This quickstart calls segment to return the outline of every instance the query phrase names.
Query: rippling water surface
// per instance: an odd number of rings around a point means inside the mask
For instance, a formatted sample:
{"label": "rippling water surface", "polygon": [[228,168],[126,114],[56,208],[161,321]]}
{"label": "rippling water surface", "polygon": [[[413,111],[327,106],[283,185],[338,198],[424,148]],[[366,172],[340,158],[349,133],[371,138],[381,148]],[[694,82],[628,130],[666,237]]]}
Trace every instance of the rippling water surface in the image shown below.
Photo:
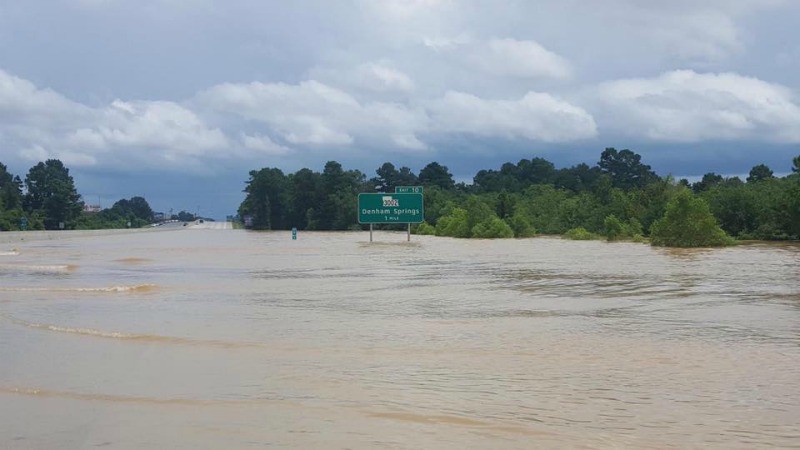
{"label": "rippling water surface", "polygon": [[293,242],[288,233],[183,228],[179,230],[113,234],[0,234],[0,448],[368,448],[651,448],[800,446],[800,245],[749,245],[717,250],[664,250],[638,244],[566,241],[547,238],[519,240],[458,240],[419,236],[406,243],[405,234],[377,233],[372,245],[366,233],[303,233]]}

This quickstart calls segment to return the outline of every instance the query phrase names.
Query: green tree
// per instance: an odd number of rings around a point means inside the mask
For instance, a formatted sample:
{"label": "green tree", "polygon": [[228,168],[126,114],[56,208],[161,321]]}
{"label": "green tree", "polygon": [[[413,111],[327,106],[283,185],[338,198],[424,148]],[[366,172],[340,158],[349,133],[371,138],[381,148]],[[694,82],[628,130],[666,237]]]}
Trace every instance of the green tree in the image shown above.
{"label": "green tree", "polygon": [[786,233],[794,239],[800,239],[800,177],[794,177],[787,181],[787,196],[788,200],[787,217],[788,224]]}
{"label": "green tree", "polygon": [[419,182],[425,186],[437,186],[446,190],[453,189],[455,186],[454,180],[447,167],[441,165],[437,162],[431,162],[422,169],[419,173]]}
{"label": "green tree", "polygon": [[773,171],[769,167],[764,164],[760,164],[753,167],[750,172],[746,180],[748,183],[757,182],[769,179],[774,178]]}
{"label": "green tree", "polygon": [[506,238],[514,237],[514,233],[510,226],[504,221],[495,216],[492,216],[487,219],[476,224],[471,231],[472,237],[483,239]]}
{"label": "green tree", "polygon": [[674,195],[682,189],[681,185],[676,185],[670,177],[665,177],[650,183],[643,189],[634,192],[634,202],[640,210],[634,217],[640,222],[643,229],[648,230],[655,221],[663,216],[667,205]]}
{"label": "green tree", "polygon": [[22,207],[22,182],[18,176],[14,176],[7,171],[7,166],[1,163],[0,164],[0,210],[10,210]]}
{"label": "green tree", "polygon": [[131,216],[145,223],[151,222],[153,217],[153,212],[148,203],[143,197],[135,196],[128,200],[124,199],[118,201],[110,208],[120,216],[126,217]]}
{"label": "green tree", "polygon": [[678,247],[709,247],[730,245],[733,241],[719,226],[710,211],[707,203],[701,198],[696,197],[688,190],[684,189],[677,193],[668,204],[664,217],[653,223],[650,234],[651,244],[655,246]]}
{"label": "green tree", "polygon": [[76,190],[73,179],[68,170],[60,160],[50,159],[36,165],[30,169],[25,179],[27,193],[24,199],[25,210],[29,212],[40,212],[43,217],[43,221],[45,229],[58,229],[60,224],[64,223],[66,229],[74,229],[75,221],[80,215],[83,204],[80,196]]}
{"label": "green tree", "polygon": [[417,176],[409,167],[403,166],[398,170],[397,182],[396,180],[398,186],[414,186],[419,184],[419,180]]}
{"label": "green tree", "polygon": [[425,222],[423,222],[416,226],[417,227],[412,227],[412,232],[419,235],[436,235],[436,228],[432,226]]}
{"label": "green tree", "polygon": [[626,227],[624,223],[620,220],[612,213],[605,218],[604,223],[604,234],[609,241],[613,241],[623,237],[626,235]]}
{"label": "green tree", "polygon": [[524,186],[535,184],[548,184],[552,183],[556,175],[555,165],[551,162],[539,157],[535,157],[530,160],[523,159],[517,163],[517,176],[522,181]]}
{"label": "green tree", "polygon": [[654,181],[658,178],[649,165],[646,165],[641,162],[641,156],[627,149],[618,151],[614,148],[606,148],[602,153],[598,165],[602,171],[610,176],[613,186],[626,190],[634,188],[643,188],[648,184]]}
{"label": "green tree", "polygon": [[452,208],[455,201],[459,199],[460,194],[455,191],[450,191],[444,190],[435,185],[431,187],[426,187],[423,193],[425,221],[430,224],[435,226],[439,218],[448,214]]}
{"label": "green tree", "polygon": [[521,238],[530,237],[535,235],[536,231],[532,226],[530,222],[524,215],[520,214],[514,214],[513,216],[505,218],[506,222],[512,230],[514,237]]}
{"label": "green tree", "polygon": [[250,171],[250,178],[244,191],[247,195],[239,210],[240,216],[250,215],[253,219],[253,228],[265,230],[286,228],[286,217],[289,192],[288,193],[289,182],[281,170],[276,168],[263,168],[258,171]]}
{"label": "green tree", "polygon": [[176,220],[187,222],[194,221],[197,217],[192,213],[182,210],[178,213],[178,214],[174,216]]}
{"label": "green tree", "polygon": [[13,175],[7,171],[7,167],[0,162],[0,231],[18,230],[20,226],[20,220],[23,215],[22,206],[22,183],[19,177]]}
{"label": "green tree", "polygon": [[393,192],[396,185],[397,187],[400,174],[393,164],[389,162],[386,162],[376,170],[378,177],[373,179],[373,183],[377,192]]}
{"label": "green tree", "polygon": [[377,177],[370,180],[370,184],[374,187],[377,192],[394,192],[394,188],[398,186],[412,186],[417,185],[418,181],[417,177],[410,168],[403,166],[398,171],[392,163],[386,162],[376,170]]}
{"label": "green tree", "polygon": [[792,170],[793,173],[800,173],[800,155],[799,155],[795,157],[794,157],[792,161],[793,161],[793,165]]}
{"label": "green tree", "polygon": [[436,236],[446,236],[460,238],[469,238],[471,231],[468,222],[468,215],[467,210],[460,208],[453,208],[451,212],[447,215],[440,217],[436,225]]}
{"label": "green tree", "polygon": [[515,211],[516,207],[517,199],[515,195],[509,194],[505,191],[502,191],[497,197],[497,205],[495,209],[496,214],[499,218],[504,219],[513,215]]}
{"label": "green tree", "polygon": [[722,176],[714,173],[710,172],[703,175],[701,181],[694,183],[691,187],[694,193],[698,193],[706,191],[712,187],[721,184],[724,180]]}
{"label": "green tree", "polygon": [[557,189],[550,185],[533,185],[524,191],[516,205],[517,210],[515,214],[520,214],[527,218],[533,228],[542,233],[549,234],[558,234],[562,233],[567,229],[564,223],[566,214],[563,214],[564,210],[564,206],[572,196],[566,191]]}
{"label": "green tree", "polygon": [[288,226],[304,230],[309,228],[309,215],[314,216],[314,208],[321,202],[320,195],[322,194],[320,188],[320,174],[309,169],[304,168],[288,176],[291,187],[289,207]]}
{"label": "green tree", "polygon": [[345,171],[337,161],[328,161],[320,177],[319,190],[317,197],[320,201],[310,215],[309,228],[323,230],[345,230],[357,225],[357,213],[356,209],[358,193],[367,190],[366,178],[360,171],[354,170]]}
{"label": "green tree", "polygon": [[558,170],[554,178],[554,185],[559,188],[566,189],[576,192],[580,192],[589,190],[593,190],[595,186],[602,174],[601,168],[595,166],[591,167],[585,163],[581,163],[571,167]]}
{"label": "green tree", "polygon": [[516,192],[520,190],[522,185],[517,177],[517,173],[516,166],[507,162],[500,171],[490,170],[480,170],[473,178],[473,185],[478,192],[496,192],[503,191]]}
{"label": "green tree", "polygon": [[700,194],[708,203],[711,211],[717,219],[722,229],[728,234],[739,238],[749,236],[757,227],[757,205],[751,191],[745,188],[745,184],[738,178],[726,179],[723,183],[719,184]]}
{"label": "green tree", "polygon": [[490,206],[478,196],[472,195],[467,197],[465,203],[464,201],[463,206],[467,211],[468,220],[467,227],[470,231],[479,223],[489,221],[492,217],[497,217],[492,207]]}

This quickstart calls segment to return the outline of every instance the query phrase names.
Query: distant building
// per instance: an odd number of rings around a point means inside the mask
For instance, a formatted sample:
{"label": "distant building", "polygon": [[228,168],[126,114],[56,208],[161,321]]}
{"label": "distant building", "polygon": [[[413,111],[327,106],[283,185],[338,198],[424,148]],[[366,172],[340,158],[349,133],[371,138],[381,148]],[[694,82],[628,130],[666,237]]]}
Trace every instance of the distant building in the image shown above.
{"label": "distant building", "polygon": [[244,219],[244,223],[245,227],[250,228],[252,228],[253,224],[253,217],[250,215],[245,215],[243,219]]}
{"label": "distant building", "polygon": [[153,215],[153,220],[156,222],[160,222],[166,220],[166,214],[162,212],[154,212]]}
{"label": "distant building", "polygon": [[97,213],[101,211],[102,209],[100,205],[96,205],[84,204],[83,208],[83,212],[88,213]]}

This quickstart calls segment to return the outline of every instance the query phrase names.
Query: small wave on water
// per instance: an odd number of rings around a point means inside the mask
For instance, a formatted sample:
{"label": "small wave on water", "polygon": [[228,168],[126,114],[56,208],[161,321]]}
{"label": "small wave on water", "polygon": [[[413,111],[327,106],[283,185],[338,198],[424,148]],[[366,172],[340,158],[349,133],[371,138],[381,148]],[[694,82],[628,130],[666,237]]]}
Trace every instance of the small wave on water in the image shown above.
{"label": "small wave on water", "polygon": [[20,254],[19,250],[13,249],[9,251],[0,251],[0,256],[19,256]]}
{"label": "small wave on water", "polygon": [[125,332],[111,331],[80,327],[74,327],[43,323],[31,322],[15,318],[4,314],[0,316],[8,320],[13,323],[27,328],[67,334],[78,335],[109,339],[128,341],[166,343],[180,345],[207,346],[223,348],[231,348],[264,347],[264,344],[253,342],[245,342],[214,340],[207,340],[161,335],[129,333]]}
{"label": "small wave on water", "polygon": [[147,293],[156,291],[159,287],[154,284],[142,284],[138,285],[123,285],[103,287],[8,287],[10,288],[0,287],[0,291],[9,292],[75,292],[98,293]]}
{"label": "small wave on water", "polygon": [[542,436],[553,435],[553,433],[531,429],[527,427],[512,425],[504,425],[489,421],[457,415],[437,414],[428,415],[411,412],[389,411],[383,411],[379,412],[370,412],[366,414],[371,417],[402,422],[409,422],[421,424],[442,425],[466,427],[470,427],[480,429],[486,432],[504,432],[529,435],[534,436]]}
{"label": "small wave on water", "polygon": [[263,403],[280,400],[262,399],[220,399],[216,400],[208,399],[176,398],[165,398],[134,396],[130,396],[96,393],[89,393],[43,389],[38,388],[0,387],[0,394],[8,394],[29,396],[51,398],[63,398],[75,400],[100,401],[119,403],[132,403],[174,405],[199,406],[228,405],[238,405],[252,403]]}
{"label": "small wave on water", "polygon": [[69,264],[61,265],[31,265],[9,264],[2,264],[0,267],[0,273],[36,273],[41,274],[64,273],[68,273],[77,270],[78,266]]}
{"label": "small wave on water", "polygon": [[123,258],[114,260],[114,262],[115,262],[128,265],[138,265],[147,263],[152,262],[152,260],[147,258],[131,257],[127,258]]}

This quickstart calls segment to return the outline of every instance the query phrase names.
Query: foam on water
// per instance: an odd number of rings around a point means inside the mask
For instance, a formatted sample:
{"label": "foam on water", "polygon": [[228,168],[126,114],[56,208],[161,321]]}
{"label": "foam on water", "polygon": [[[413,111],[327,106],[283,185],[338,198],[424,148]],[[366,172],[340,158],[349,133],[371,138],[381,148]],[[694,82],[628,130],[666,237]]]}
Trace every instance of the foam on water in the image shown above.
{"label": "foam on water", "polygon": [[31,265],[9,264],[2,264],[0,267],[0,272],[13,273],[38,273],[42,274],[51,273],[66,273],[75,271],[79,267],[76,265],[65,264],[57,265]]}
{"label": "foam on water", "polygon": [[145,293],[157,291],[158,286],[154,284],[140,284],[138,285],[122,285],[103,287],[7,287],[0,287],[0,291],[11,292],[74,292],[97,293]]}

